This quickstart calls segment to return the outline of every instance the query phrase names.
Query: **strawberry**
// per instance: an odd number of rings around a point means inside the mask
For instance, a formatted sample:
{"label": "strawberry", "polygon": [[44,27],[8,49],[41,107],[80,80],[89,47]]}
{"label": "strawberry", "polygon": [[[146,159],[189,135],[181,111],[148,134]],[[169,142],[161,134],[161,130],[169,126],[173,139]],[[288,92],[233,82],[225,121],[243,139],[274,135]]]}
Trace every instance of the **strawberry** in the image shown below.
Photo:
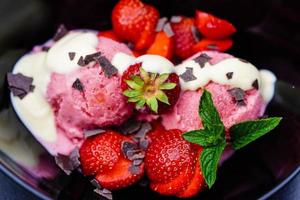
{"label": "strawberry", "polygon": [[193,54],[192,46],[196,43],[196,41],[193,34],[192,29],[194,25],[194,19],[186,17],[181,17],[181,21],[177,23],[171,23],[172,29],[174,33],[175,51],[175,55],[181,59],[185,59],[189,57]]}
{"label": "strawberry", "polygon": [[105,31],[101,31],[98,33],[98,37],[100,37],[100,36],[108,38],[118,42],[121,42],[121,39],[119,38],[118,37],[114,32],[113,30],[109,30]]}
{"label": "strawberry", "polygon": [[193,46],[193,52],[196,53],[200,51],[210,50],[219,51],[223,52],[229,49],[230,49],[233,44],[233,40],[229,38],[221,40],[203,39],[198,42],[198,43]]}
{"label": "strawberry", "polygon": [[173,55],[173,51],[174,47],[173,43],[173,39],[172,37],[168,37],[166,33],[163,31],[162,31],[158,33],[157,34],[153,43],[147,51],[147,54],[154,54],[162,56],[168,59],[171,59]]}
{"label": "strawberry", "polygon": [[155,28],[159,18],[159,13],[157,9],[152,6],[143,3],[139,0],[120,0],[113,9],[112,14],[112,21],[114,32],[122,39],[126,41],[131,42],[135,45],[135,49],[139,51],[147,49],[152,43],[154,39],[155,35]]}
{"label": "strawberry", "polygon": [[81,164],[84,175],[95,175],[97,180],[101,186],[107,189],[113,190],[121,188],[126,187],[136,182],[143,176],[144,172],[144,166],[143,162],[140,166],[135,167],[139,169],[135,173],[131,172],[130,167],[134,166],[132,161],[127,159],[122,152],[121,148],[123,141],[132,142],[132,140],[114,131],[107,131],[100,134],[86,139],[83,144],[79,151]]}
{"label": "strawberry", "polygon": [[221,19],[210,14],[205,12],[200,11],[196,11],[196,25],[201,34],[206,37],[212,39],[223,39],[231,35],[236,32],[236,28],[229,22],[227,20]]}
{"label": "strawberry", "polygon": [[147,111],[158,114],[164,113],[170,110],[176,103],[179,97],[181,90],[179,84],[179,77],[175,73],[167,74],[158,74],[146,72],[142,67],[141,62],[136,64],[132,65],[124,72],[122,76],[121,87],[123,91],[124,96],[128,97],[128,102],[134,103],[136,106],[136,108],[142,112],[147,112]]}

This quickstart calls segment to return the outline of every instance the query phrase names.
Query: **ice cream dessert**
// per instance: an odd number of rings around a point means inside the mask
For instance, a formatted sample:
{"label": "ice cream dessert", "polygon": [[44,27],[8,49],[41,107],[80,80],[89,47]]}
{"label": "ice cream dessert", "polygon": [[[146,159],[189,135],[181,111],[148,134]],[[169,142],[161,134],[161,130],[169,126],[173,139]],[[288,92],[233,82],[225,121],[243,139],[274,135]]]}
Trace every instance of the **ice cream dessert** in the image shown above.
{"label": "ice cream dessert", "polygon": [[138,0],[121,0],[114,8],[112,14],[113,30],[105,31],[78,30],[68,31],[61,26],[54,38],[43,45],[35,47],[31,53],[21,58],[7,78],[13,106],[23,123],[56,159],[58,165],[68,174],[73,170],[80,169],[84,175],[90,177],[96,193],[111,198],[110,191],[127,187],[137,182],[144,176],[149,177],[151,189],[163,195],[175,196],[185,198],[197,195],[202,190],[214,184],[219,163],[228,158],[232,151],[243,147],[276,127],[281,118],[268,118],[260,119],[273,95],[276,78],[270,71],[258,69],[249,62],[221,52],[230,48],[233,43],[229,37],[237,30],[231,23],[204,12],[196,11],[196,17],[174,16],[170,19],[160,18],[157,9]]}

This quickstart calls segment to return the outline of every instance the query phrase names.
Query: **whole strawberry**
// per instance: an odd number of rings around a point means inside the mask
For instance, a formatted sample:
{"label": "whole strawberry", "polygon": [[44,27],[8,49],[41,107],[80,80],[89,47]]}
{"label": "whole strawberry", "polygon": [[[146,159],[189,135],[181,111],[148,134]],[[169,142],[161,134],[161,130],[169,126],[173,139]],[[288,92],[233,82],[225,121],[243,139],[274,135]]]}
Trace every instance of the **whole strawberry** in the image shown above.
{"label": "whole strawberry", "polygon": [[[144,172],[144,165],[143,163],[139,166],[133,166],[133,161],[127,159],[124,155],[122,151],[122,144],[125,142],[132,142],[131,139],[118,133],[114,131],[107,131],[100,134],[86,139],[80,149],[80,158],[83,174],[88,176],[95,175],[97,180],[100,184],[103,187],[110,190],[114,190],[126,187],[136,182],[143,176]],[[136,170],[133,174],[129,169],[135,167]]]}
{"label": "whole strawberry", "polygon": [[[181,90],[179,84],[179,78],[177,74],[173,73],[165,73],[161,74],[155,73],[151,73],[144,70],[141,62],[136,64],[132,65],[123,73],[121,87],[124,92],[122,93],[128,98],[128,102],[134,103],[137,109],[143,112],[147,112],[151,113],[160,114],[168,111],[173,108],[177,101],[179,97]],[[155,62],[152,64],[155,65]]]}
{"label": "whole strawberry", "polygon": [[201,151],[201,148],[186,141],[182,137],[182,132],[179,130],[167,130],[160,129],[161,135],[156,133],[157,137],[150,145],[146,153],[145,162],[146,171],[150,181],[150,188],[161,194],[182,197],[190,197],[196,195],[204,186],[204,180],[201,174],[200,165],[198,158]]}
{"label": "whole strawberry", "polygon": [[114,32],[122,39],[129,42],[132,42],[135,46],[134,48],[137,50],[145,50],[150,47],[150,46],[154,40],[155,36],[155,28],[159,18],[159,13],[155,7],[145,4],[139,0],[120,0],[116,5],[113,10],[112,15],[112,21]]}

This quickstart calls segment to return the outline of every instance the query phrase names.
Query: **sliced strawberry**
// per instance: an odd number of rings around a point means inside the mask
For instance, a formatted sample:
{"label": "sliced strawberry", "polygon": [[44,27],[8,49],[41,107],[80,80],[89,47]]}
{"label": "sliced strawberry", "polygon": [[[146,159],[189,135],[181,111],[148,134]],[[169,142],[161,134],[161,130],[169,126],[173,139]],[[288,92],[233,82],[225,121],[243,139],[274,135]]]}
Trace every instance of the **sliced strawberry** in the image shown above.
{"label": "sliced strawberry", "polygon": [[201,39],[198,43],[193,46],[193,52],[196,53],[202,51],[208,50],[219,51],[223,52],[229,49],[230,49],[233,44],[233,40],[229,38],[221,40],[214,40],[203,38],[205,39]]}
{"label": "sliced strawberry", "polygon": [[121,142],[128,139],[125,136],[121,135],[116,132],[112,131],[107,131],[105,132],[93,137],[87,138],[80,149],[80,159],[82,167],[83,173],[86,175],[94,175],[98,173],[103,173],[112,169],[117,162],[121,156]]}
{"label": "sliced strawberry", "polygon": [[105,31],[101,31],[98,33],[98,37],[100,37],[100,36],[108,38],[118,42],[121,42],[121,39],[117,36],[113,30],[109,30]]}
{"label": "sliced strawberry", "polygon": [[193,34],[192,29],[194,25],[194,19],[186,17],[181,17],[181,21],[177,23],[171,23],[172,29],[174,33],[175,53],[176,56],[182,59],[185,59],[189,57],[193,54],[193,50],[192,48],[196,41]]}
{"label": "sliced strawberry", "polygon": [[96,176],[97,181],[99,181],[100,185],[105,188],[109,190],[115,190],[123,188],[131,185],[135,183],[140,179],[141,179],[144,173],[144,164],[140,165],[142,166],[138,166],[139,168],[139,172],[135,174],[134,174],[128,170],[132,165],[132,161],[127,160],[123,156],[117,163],[112,170],[106,173],[102,174],[101,173]]}
{"label": "sliced strawberry", "polygon": [[123,40],[131,42],[135,45],[135,49],[139,51],[142,50],[146,50],[152,43],[154,39],[155,35],[155,28],[159,18],[159,13],[157,9],[152,6],[143,3],[139,0],[120,0],[116,5],[113,10],[112,15],[112,20],[113,28],[116,34]]}
{"label": "sliced strawberry", "polygon": [[210,14],[205,12],[200,11],[196,11],[196,23],[197,27],[201,34],[208,38],[215,39],[223,39],[230,36],[231,35],[236,32],[236,28],[229,22],[227,20],[221,19]]}
{"label": "sliced strawberry", "polygon": [[154,54],[162,56],[168,59],[171,59],[173,55],[174,46],[172,37],[168,37],[166,33],[163,31],[162,31],[158,33],[157,34],[154,41],[154,42],[147,51],[147,54]]}

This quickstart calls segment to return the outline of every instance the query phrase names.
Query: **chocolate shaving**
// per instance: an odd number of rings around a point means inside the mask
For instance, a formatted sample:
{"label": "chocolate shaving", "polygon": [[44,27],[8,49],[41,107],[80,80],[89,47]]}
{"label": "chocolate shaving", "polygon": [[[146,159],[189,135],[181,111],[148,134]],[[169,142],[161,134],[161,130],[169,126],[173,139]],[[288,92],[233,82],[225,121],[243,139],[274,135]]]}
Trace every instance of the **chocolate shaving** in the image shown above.
{"label": "chocolate shaving", "polygon": [[143,163],[143,159],[137,159],[133,161],[133,165],[135,166],[139,166]]}
{"label": "chocolate shaving", "polygon": [[98,57],[97,56],[96,60],[99,64],[100,66],[103,70],[105,74],[105,76],[107,76],[109,78],[116,74],[118,72],[117,68],[113,65],[111,63],[106,57],[102,56]]}
{"label": "chocolate shaving", "polygon": [[130,173],[134,175],[139,175],[137,174],[141,173],[141,168],[138,166],[133,165],[128,168],[128,169]]}
{"label": "chocolate shaving", "polygon": [[218,50],[219,49],[217,45],[213,44],[210,44],[206,46],[207,49],[212,50]]}
{"label": "chocolate shaving", "polygon": [[80,56],[79,60],[78,60],[77,64],[82,67],[86,65],[84,60],[83,56]]}
{"label": "chocolate shaving", "polygon": [[168,17],[164,17],[159,19],[155,29],[156,32],[158,32],[162,31],[168,19],[166,18]]}
{"label": "chocolate shaving", "polygon": [[144,151],[136,150],[129,150],[127,153],[127,155],[128,159],[132,161],[137,160],[143,159],[141,160],[143,160],[145,156],[145,152]]}
{"label": "chocolate shaving", "polygon": [[177,23],[181,22],[182,18],[181,16],[172,16],[170,20],[172,23]]}
{"label": "chocolate shaving", "polygon": [[146,150],[148,148],[149,144],[149,140],[148,140],[144,138],[142,140],[141,138],[139,142],[139,146],[142,150]]}
{"label": "chocolate shaving", "polygon": [[58,28],[53,38],[54,41],[58,41],[59,40],[63,37],[68,33],[68,31],[65,26],[66,25],[61,24]]}
{"label": "chocolate shaving", "polygon": [[147,122],[142,124],[140,129],[134,137],[137,139],[140,139],[145,138],[146,135],[152,128],[150,123]]}
{"label": "chocolate shaving", "polygon": [[84,56],[86,57],[84,59],[85,65],[88,65],[90,62],[98,60],[96,59],[101,56],[101,52],[97,52],[95,53]]}
{"label": "chocolate shaving", "polygon": [[168,37],[170,37],[174,36],[174,33],[170,24],[171,23],[166,23],[164,27],[163,28],[164,33],[165,32]]}
{"label": "chocolate shaving", "polygon": [[102,129],[95,129],[93,130],[84,130],[84,134],[85,138],[88,138],[102,133],[106,131]]}
{"label": "chocolate shaving", "polygon": [[201,35],[199,31],[195,26],[191,26],[191,30],[194,38],[196,42],[199,42],[200,41]]}
{"label": "chocolate shaving", "polygon": [[240,88],[233,88],[229,90],[228,91],[232,97],[233,97],[236,102],[238,106],[242,106],[246,105],[245,101],[244,103],[245,91]]}
{"label": "chocolate shaving", "polygon": [[204,67],[206,62],[209,62],[212,58],[207,55],[208,54],[202,53],[204,54],[201,54],[195,58],[193,60],[200,65],[201,69],[202,68]]}
{"label": "chocolate shaving", "polygon": [[228,80],[231,79],[232,79],[233,73],[234,72],[230,72],[226,73],[226,76]]}
{"label": "chocolate shaving", "polygon": [[75,57],[76,53],[74,52],[69,52],[68,55],[69,55],[69,59],[72,61]]}
{"label": "chocolate shaving", "polygon": [[72,85],[73,88],[79,90],[77,91],[81,91],[81,93],[84,89],[84,87],[81,81],[77,78],[73,84]]}
{"label": "chocolate shaving", "polygon": [[30,77],[24,75],[20,73],[17,74],[7,73],[7,79],[8,87],[14,96],[18,96],[21,100],[22,99],[30,92],[33,92],[35,87],[35,86],[32,85],[33,79],[34,78]]}
{"label": "chocolate shaving", "polygon": [[133,134],[135,132],[139,130],[141,126],[141,122],[134,119],[135,118],[131,118],[128,120],[119,127],[118,126],[118,131],[125,135]]}
{"label": "chocolate shaving", "polygon": [[259,84],[257,79],[255,79],[252,84],[252,88],[253,87],[258,90],[259,88]]}
{"label": "chocolate shaving", "polygon": [[70,175],[72,171],[79,167],[80,166],[79,155],[79,149],[77,146],[71,153],[69,156],[64,155],[60,154],[59,154],[55,157],[55,161],[58,166],[68,175]]}
{"label": "chocolate shaving", "polygon": [[182,74],[178,76],[186,82],[188,82],[198,79],[194,76],[193,72],[193,68],[189,67],[186,67],[186,71]]}
{"label": "chocolate shaving", "polygon": [[103,188],[100,184],[96,179],[93,179],[90,181],[93,186],[98,189],[102,189]]}
{"label": "chocolate shaving", "polygon": [[95,187],[94,192],[102,197],[104,197],[106,199],[112,200],[112,192],[107,189],[102,187],[99,182],[95,179],[93,179],[92,181],[91,179],[91,184]]}
{"label": "chocolate shaving", "polygon": [[135,150],[137,149],[137,145],[135,143],[124,141],[123,143],[122,141],[121,147],[122,151],[125,156],[127,156],[128,151]]}
{"label": "chocolate shaving", "polygon": [[250,63],[246,60],[241,58],[237,58],[242,62],[246,63]]}

